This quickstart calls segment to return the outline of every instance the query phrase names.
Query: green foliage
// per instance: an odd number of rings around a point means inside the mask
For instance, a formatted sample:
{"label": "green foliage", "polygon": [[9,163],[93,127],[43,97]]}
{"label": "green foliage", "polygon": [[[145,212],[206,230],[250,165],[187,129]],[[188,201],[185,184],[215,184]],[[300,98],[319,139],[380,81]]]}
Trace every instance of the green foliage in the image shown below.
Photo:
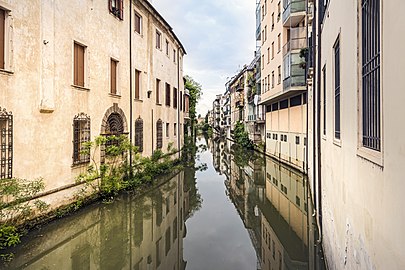
{"label": "green foliage", "polygon": [[[32,218],[35,213],[40,213],[48,209],[48,205],[44,202],[40,200],[32,200],[32,198],[44,190],[45,186],[42,178],[31,181],[23,179],[11,178],[13,179],[3,179],[0,188],[0,250],[2,250],[16,245],[20,243],[21,234],[16,227],[21,224],[22,221]],[[0,256],[3,260],[11,260],[14,254],[10,253],[2,253]]]}
{"label": "green foliage", "polygon": [[248,132],[246,131],[244,126],[242,122],[238,121],[235,126],[234,131],[234,138],[236,143],[245,148],[252,149],[253,149],[254,145],[252,141],[249,138]]}
{"label": "green foliage", "polygon": [[186,84],[185,82],[185,87],[189,92],[190,96],[189,109],[189,114],[190,118],[192,121],[192,123],[195,123],[196,119],[196,108],[197,104],[201,97],[202,93],[202,88],[201,84],[197,82],[191,77],[187,75],[185,76]]}

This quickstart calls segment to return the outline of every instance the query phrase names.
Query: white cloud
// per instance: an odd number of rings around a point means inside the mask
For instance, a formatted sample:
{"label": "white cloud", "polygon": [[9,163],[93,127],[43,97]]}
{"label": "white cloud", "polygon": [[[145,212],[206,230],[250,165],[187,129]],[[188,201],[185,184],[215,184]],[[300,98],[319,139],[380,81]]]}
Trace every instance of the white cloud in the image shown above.
{"label": "white cloud", "polygon": [[253,59],[255,47],[255,2],[250,0],[152,0],[152,4],[170,24],[182,42],[188,54],[184,59],[185,74],[190,75],[203,86],[203,95],[197,109],[198,113],[205,115],[208,109],[212,108],[212,102],[216,95],[224,92],[226,80],[236,74],[238,69]]}

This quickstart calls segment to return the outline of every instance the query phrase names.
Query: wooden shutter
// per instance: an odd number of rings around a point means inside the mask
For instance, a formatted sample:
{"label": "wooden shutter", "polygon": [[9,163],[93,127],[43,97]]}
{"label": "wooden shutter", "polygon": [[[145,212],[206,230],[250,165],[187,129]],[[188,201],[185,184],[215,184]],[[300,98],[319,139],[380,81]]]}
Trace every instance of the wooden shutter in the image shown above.
{"label": "wooden shutter", "polygon": [[124,7],[123,0],[118,0],[119,16],[120,19],[123,20],[124,10],[123,12]]}
{"label": "wooden shutter", "polygon": [[158,79],[156,79],[156,103],[159,104],[160,104],[160,80]]}
{"label": "wooden shutter", "polygon": [[140,80],[141,72],[139,70],[135,70],[135,99],[140,99]]}
{"label": "wooden shutter", "polygon": [[1,9],[0,10],[0,69],[4,69],[5,67],[5,11]]}
{"label": "wooden shutter", "polygon": [[170,98],[171,100],[170,95],[170,86],[167,82],[166,84],[166,106],[170,106]]}
{"label": "wooden shutter", "polygon": [[75,43],[74,46],[74,83],[75,85],[84,87],[84,52],[85,48],[79,44]]}
{"label": "wooden shutter", "polygon": [[117,94],[117,61],[111,59],[111,94]]}
{"label": "wooden shutter", "polygon": [[135,31],[140,34],[141,34],[141,16],[135,13]]}
{"label": "wooden shutter", "polygon": [[173,88],[173,107],[176,108],[177,108],[177,89],[175,88]]}

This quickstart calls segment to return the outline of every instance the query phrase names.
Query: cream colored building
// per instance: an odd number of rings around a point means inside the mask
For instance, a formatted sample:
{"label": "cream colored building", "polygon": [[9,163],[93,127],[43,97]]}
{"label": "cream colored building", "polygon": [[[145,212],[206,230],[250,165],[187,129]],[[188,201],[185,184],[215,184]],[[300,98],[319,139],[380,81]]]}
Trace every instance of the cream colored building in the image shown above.
{"label": "cream colored building", "polygon": [[147,156],[157,149],[165,151],[170,142],[179,150],[183,143],[184,118],[188,109],[188,98],[184,90],[183,67],[184,48],[170,26],[148,1],[108,0],[102,1],[82,0],[66,1],[36,0],[23,1],[11,0],[0,0],[0,81],[1,173],[0,178],[16,177],[30,179],[43,177],[47,191],[62,190],[44,199],[55,206],[68,202],[75,191],[66,188],[75,183],[75,177],[87,167],[90,159],[80,154],[81,144],[99,135],[118,134],[127,134],[133,143],[138,146],[143,155]]}
{"label": "cream colored building", "polygon": [[314,97],[316,106],[311,109],[310,119],[315,111],[315,121],[309,137],[315,132],[316,138],[312,147],[321,152],[310,166],[318,210],[318,216],[321,221],[322,240],[327,263],[330,269],[405,269],[405,259],[403,250],[405,218],[402,202],[405,185],[402,169],[405,163],[405,148],[402,119],[405,114],[403,103],[405,96],[402,87],[405,83],[405,58],[402,53],[404,41],[402,35],[405,23],[405,2],[401,0],[346,0],[334,1],[325,1],[325,6],[317,6],[316,27],[316,57],[315,79],[309,93],[311,106]]}
{"label": "cream colored building", "polygon": [[261,38],[261,104],[266,106],[266,153],[304,172],[306,165],[306,103],[305,54],[307,45],[306,36],[306,0],[261,0]]}

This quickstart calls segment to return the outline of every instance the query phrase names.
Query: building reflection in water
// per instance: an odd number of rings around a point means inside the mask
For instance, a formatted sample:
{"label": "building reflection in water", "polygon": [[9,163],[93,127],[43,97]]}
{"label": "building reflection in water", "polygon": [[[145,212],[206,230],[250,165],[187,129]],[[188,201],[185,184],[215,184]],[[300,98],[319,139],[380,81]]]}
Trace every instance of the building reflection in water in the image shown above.
{"label": "building reflection in water", "polygon": [[186,263],[183,259],[183,239],[186,234],[185,221],[192,213],[200,207],[199,196],[196,189],[195,178],[195,170],[187,169],[172,178],[159,188],[141,197],[135,198],[131,195],[123,195],[111,204],[97,204],[84,209],[73,216],[56,221],[46,227],[46,237],[42,236],[41,230],[33,233],[15,251],[15,257],[8,267],[12,269],[73,269],[77,270],[92,269],[186,269]]}
{"label": "building reflection in water", "polygon": [[[235,206],[248,232],[257,256],[257,269],[313,269],[313,263],[309,260],[308,229],[308,211],[307,188],[304,176],[270,159],[252,152],[251,153],[234,145],[230,146],[227,142],[218,141],[213,143],[212,147],[214,162],[219,171],[227,176],[225,182],[227,189],[228,195]],[[228,160],[226,152],[232,152]]]}

